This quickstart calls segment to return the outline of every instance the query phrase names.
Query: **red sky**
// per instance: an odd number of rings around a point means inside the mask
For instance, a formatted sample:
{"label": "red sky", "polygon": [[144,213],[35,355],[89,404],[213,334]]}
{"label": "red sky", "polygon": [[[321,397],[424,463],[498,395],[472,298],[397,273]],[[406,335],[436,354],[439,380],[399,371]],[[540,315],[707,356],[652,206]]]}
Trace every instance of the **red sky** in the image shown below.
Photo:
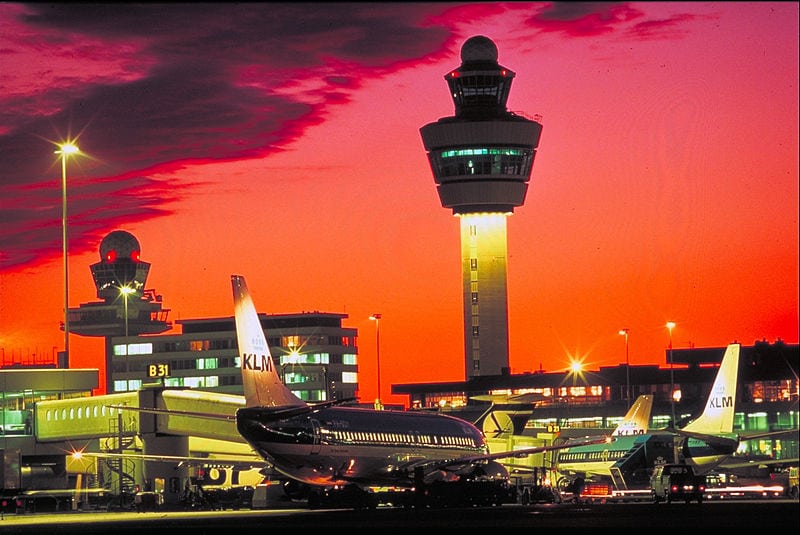
{"label": "red sky", "polygon": [[[269,313],[319,311],[349,314],[343,325],[359,329],[361,397],[375,397],[376,332],[370,314],[380,312],[382,395],[388,403],[408,400],[387,395],[391,384],[464,380],[458,219],[440,204],[418,129],[454,112],[443,75],[460,64],[460,47],[469,36],[486,35],[497,44],[500,64],[516,72],[508,109],[542,117],[544,128],[526,200],[508,221],[508,289],[511,373],[565,370],[571,356],[582,357],[591,370],[625,361],[625,342],[618,330],[629,327],[631,364],[663,364],[669,340],[666,321],[675,321],[674,347],[718,347],[736,341],[749,345],[758,340],[798,343],[798,3],[513,3],[79,4],[65,3],[0,3],[0,344],[4,361],[25,360],[63,350],[63,277],[61,226],[61,170],[54,143],[73,135],[85,155],[68,160],[70,307],[97,300],[88,265],[99,261],[99,243],[111,230],[126,230],[139,238],[142,260],[152,264],[147,286],[162,295],[171,320],[233,315],[230,274],[245,275],[259,311]],[[102,367],[103,340],[74,335],[70,341],[72,367]]]}

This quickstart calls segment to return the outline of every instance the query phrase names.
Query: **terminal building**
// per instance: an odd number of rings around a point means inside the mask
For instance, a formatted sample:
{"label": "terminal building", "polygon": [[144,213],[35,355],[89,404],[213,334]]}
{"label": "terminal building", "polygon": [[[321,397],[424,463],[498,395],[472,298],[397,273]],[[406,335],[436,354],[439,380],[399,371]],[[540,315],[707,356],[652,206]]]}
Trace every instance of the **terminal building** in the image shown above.
{"label": "terminal building", "polygon": [[[169,309],[163,308],[161,295],[145,286],[151,265],[141,259],[141,246],[137,239],[127,231],[115,230],[106,236],[100,243],[100,261],[90,267],[97,295],[103,301],[86,303],[69,310],[70,331],[81,336],[104,337],[105,343],[106,393],[136,391],[145,383],[159,382],[162,386],[200,388],[208,392],[241,393],[241,379],[236,363],[235,330],[233,317],[177,320],[181,334],[162,334],[173,326],[168,320]],[[311,401],[355,397],[357,385],[357,330],[341,326],[347,314],[316,312],[259,316],[268,336],[268,341],[284,380],[301,399]]]}

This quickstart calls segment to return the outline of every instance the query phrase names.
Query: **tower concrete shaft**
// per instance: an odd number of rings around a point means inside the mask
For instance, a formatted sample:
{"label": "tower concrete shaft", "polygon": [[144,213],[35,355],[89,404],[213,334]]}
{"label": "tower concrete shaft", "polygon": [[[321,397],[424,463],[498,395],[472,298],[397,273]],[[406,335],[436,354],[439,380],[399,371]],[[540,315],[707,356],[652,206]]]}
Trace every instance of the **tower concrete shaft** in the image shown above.
{"label": "tower concrete shaft", "polygon": [[515,73],[498,64],[496,44],[487,37],[475,36],[465,41],[461,51],[462,65],[445,75],[455,107],[455,115],[423,126],[420,131],[442,205],[461,219],[461,240],[466,378],[510,373],[508,349],[507,262],[506,217],[524,203],[542,128],[541,123],[507,111],[507,100]]}

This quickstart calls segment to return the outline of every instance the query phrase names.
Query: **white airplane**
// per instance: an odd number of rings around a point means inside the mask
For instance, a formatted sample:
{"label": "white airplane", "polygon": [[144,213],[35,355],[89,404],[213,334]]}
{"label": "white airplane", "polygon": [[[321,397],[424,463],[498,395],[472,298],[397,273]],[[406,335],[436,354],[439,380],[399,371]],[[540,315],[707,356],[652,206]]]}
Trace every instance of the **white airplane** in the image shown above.
{"label": "white airplane", "polygon": [[743,440],[785,434],[785,431],[777,432],[754,433],[743,435],[734,432],[733,425],[738,380],[739,360],[741,345],[734,342],[727,347],[701,415],[680,429],[671,428],[652,430],[637,434],[612,437],[608,444],[581,446],[564,450],[558,453],[557,472],[570,475],[619,477],[621,470],[647,472],[659,463],[680,462],[693,466],[696,473],[704,474],[730,460]]}
{"label": "white airplane", "polygon": [[653,395],[640,395],[614,430],[602,443],[568,448],[556,453],[555,469],[561,474],[590,476],[595,475],[610,475],[610,469],[615,463],[629,452],[639,438],[644,436],[648,433],[653,401]]}
{"label": "white airplane", "polygon": [[[487,484],[493,487],[489,500],[498,505],[502,501],[500,496],[508,487],[508,472],[497,460],[565,448],[568,444],[490,453],[483,434],[473,423],[451,416],[421,411],[377,410],[344,405],[348,400],[336,400],[310,404],[299,398],[282,383],[273,361],[261,324],[243,276],[233,275],[232,280],[237,338],[246,406],[235,411],[238,432],[274,470],[292,480],[310,486],[320,497],[334,489],[346,489],[347,494],[363,501],[357,505],[371,505],[371,489],[391,487],[405,493],[412,504],[419,504],[435,491],[439,499],[465,494],[470,497],[470,488],[485,498]],[[590,437],[578,443],[593,443],[603,439]]]}

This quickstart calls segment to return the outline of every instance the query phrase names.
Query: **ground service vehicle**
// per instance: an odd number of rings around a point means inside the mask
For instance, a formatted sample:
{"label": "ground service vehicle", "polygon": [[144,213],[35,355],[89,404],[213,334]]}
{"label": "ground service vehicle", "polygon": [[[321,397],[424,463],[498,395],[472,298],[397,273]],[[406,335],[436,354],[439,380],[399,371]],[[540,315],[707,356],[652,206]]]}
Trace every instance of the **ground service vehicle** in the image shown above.
{"label": "ground service vehicle", "polygon": [[651,493],[655,503],[662,501],[669,503],[673,501],[684,501],[688,503],[695,501],[702,503],[706,487],[706,479],[704,475],[696,475],[692,466],[683,464],[664,464],[656,466],[650,480]]}

